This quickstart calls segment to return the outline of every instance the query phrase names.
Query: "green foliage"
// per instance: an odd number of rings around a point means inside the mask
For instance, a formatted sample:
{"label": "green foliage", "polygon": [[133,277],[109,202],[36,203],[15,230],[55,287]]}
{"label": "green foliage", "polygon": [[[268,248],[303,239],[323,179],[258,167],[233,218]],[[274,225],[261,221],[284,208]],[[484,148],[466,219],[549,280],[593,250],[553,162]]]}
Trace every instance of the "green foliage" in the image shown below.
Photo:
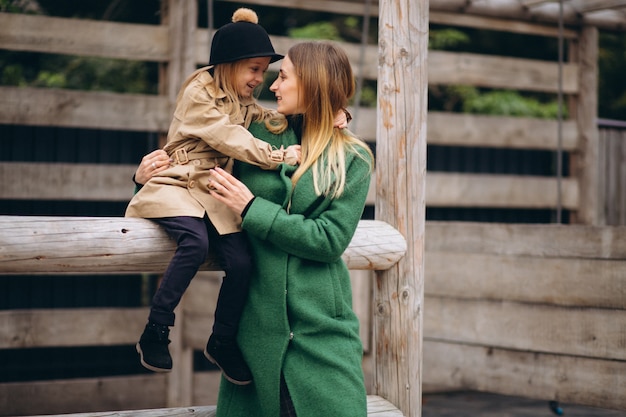
{"label": "green foliage", "polygon": [[83,90],[121,92],[125,93],[135,93],[156,94],[157,88],[157,73],[156,64],[92,57],[85,57],[45,54],[27,54],[0,52],[0,84],[4,85],[59,88]]}
{"label": "green foliage", "polygon": [[[558,103],[553,101],[546,103],[541,103],[537,99],[530,97],[524,97],[515,91],[507,90],[499,90],[482,93],[470,94],[463,102],[463,110],[467,113],[492,114],[523,117],[529,117],[553,119],[558,117]],[[562,116],[566,117],[566,113]]]}
{"label": "green foliage", "polygon": [[315,22],[302,27],[289,29],[288,33],[290,37],[300,39],[322,39],[340,41],[339,31],[336,26],[329,22]]}
{"label": "green foliage", "polygon": [[470,44],[470,37],[465,33],[459,30],[455,29],[444,28],[442,29],[431,30],[429,33],[429,49],[442,50],[459,47],[460,46]]}
{"label": "green foliage", "polygon": [[[556,118],[558,114],[558,105],[554,96],[548,102],[543,102],[532,96],[525,96],[518,92],[509,90],[494,90],[482,91],[475,87],[458,85],[436,86],[430,85],[429,90],[429,107],[434,110],[457,111],[468,113],[546,118]],[[458,51],[473,45],[471,34],[481,39],[484,31],[461,30],[442,27],[433,29],[429,32],[429,48],[433,50],[451,50]],[[490,46],[496,50],[504,44],[505,48],[510,39],[505,37],[501,39],[502,44],[498,45],[498,39],[489,39]],[[483,51],[474,51],[483,53]]]}

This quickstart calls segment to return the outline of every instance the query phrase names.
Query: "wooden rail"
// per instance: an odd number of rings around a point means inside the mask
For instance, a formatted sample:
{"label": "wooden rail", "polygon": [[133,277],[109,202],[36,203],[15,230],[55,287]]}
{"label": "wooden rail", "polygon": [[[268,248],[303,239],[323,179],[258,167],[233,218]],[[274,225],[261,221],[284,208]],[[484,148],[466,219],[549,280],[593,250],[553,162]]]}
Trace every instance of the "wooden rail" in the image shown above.
{"label": "wooden rail", "polygon": [[[0,216],[0,274],[38,274],[99,273],[160,272],[165,270],[176,246],[161,228],[149,220],[134,218],[72,217]],[[372,220],[361,220],[352,241],[343,256],[350,269],[379,270],[389,269],[406,253],[406,242],[400,233],[384,222]],[[213,257],[203,266],[202,270],[219,270]]]}
{"label": "wooden rail", "polygon": [[[196,407],[187,407],[137,410],[112,412],[100,412],[71,414],[72,417],[215,417],[216,406],[198,406]],[[367,401],[368,417],[403,417],[403,414],[392,404],[381,397],[372,395],[367,397]],[[46,415],[46,417],[61,417],[64,415]],[[70,416],[66,414],[63,416]]]}

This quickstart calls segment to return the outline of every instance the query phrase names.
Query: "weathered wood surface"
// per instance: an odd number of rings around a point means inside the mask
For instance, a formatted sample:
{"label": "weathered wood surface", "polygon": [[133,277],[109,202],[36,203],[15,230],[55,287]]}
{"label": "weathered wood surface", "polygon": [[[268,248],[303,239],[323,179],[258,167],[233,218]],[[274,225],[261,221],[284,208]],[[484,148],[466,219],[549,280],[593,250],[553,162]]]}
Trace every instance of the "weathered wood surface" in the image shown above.
{"label": "weathered wood surface", "polygon": [[[0,175],[4,180],[4,184],[0,191],[0,198],[22,200],[50,200],[113,201],[128,202],[132,197],[134,186],[130,180],[137,165],[45,163],[28,163],[6,162],[0,164]],[[489,207],[512,208],[555,208],[557,204],[557,178],[550,177],[429,172],[427,177],[426,204],[432,207]],[[562,183],[563,195],[563,207],[575,210],[579,203],[577,182],[570,178],[565,178]],[[373,205],[375,200],[376,181],[372,181],[366,204]]]}
{"label": "weathered wood surface", "polygon": [[[64,416],[69,417],[211,417],[215,416],[216,406],[208,405],[210,406],[194,406],[175,408],[149,409],[125,411],[114,411],[100,412],[52,415],[46,414],[49,417],[60,417]],[[403,415],[399,410],[386,400],[378,396],[368,396],[367,399],[368,416],[377,417],[403,417]]]}
{"label": "weathered wood surface", "polygon": [[[172,116],[167,107],[167,100],[158,96],[73,91],[67,90],[8,87],[0,87],[0,122],[11,124],[38,125],[66,127],[100,128],[104,126],[125,130],[150,131],[166,131]],[[428,144],[435,145],[490,147],[521,149],[555,150],[558,146],[557,137],[557,122],[553,120],[513,117],[505,117],[439,112],[428,112]],[[368,141],[375,141],[377,116],[375,109],[360,108],[355,112],[360,116],[354,133]],[[570,120],[563,123],[563,150],[570,151],[576,149],[578,133],[575,121]],[[91,113],[94,107],[107,108],[107,112]],[[275,107],[275,102],[261,102],[266,108]]]}
{"label": "weathered wood surface", "polygon": [[610,227],[575,225],[537,224],[496,224],[461,222],[437,222],[429,221],[427,229],[426,251],[443,251],[465,253],[509,255],[523,257],[561,257],[567,259],[577,258],[626,260],[626,227]]}
{"label": "weathered wood surface", "polygon": [[120,23],[94,20],[62,18],[46,16],[11,13],[0,13],[0,43],[3,49],[88,56],[104,57],[121,59],[155,61],[166,61],[168,57],[168,30],[166,26]]}
{"label": "weathered wood surface", "polygon": [[408,256],[404,257],[390,269],[377,272],[374,293],[374,315],[373,324],[375,364],[374,392],[391,401],[408,417],[421,417],[422,379],[422,363],[425,214],[426,210],[426,160],[428,72],[428,1],[400,0],[379,0],[379,43],[377,98],[377,122],[376,217],[396,227],[406,239]]}
{"label": "weathered wood surface", "polygon": [[168,106],[168,101],[163,96],[104,92],[92,92],[52,89],[17,87],[0,87],[0,123],[24,125],[68,127],[136,131],[166,131],[171,120],[171,112]]}
{"label": "weathered wood surface", "polygon": [[[175,245],[161,228],[149,220],[133,218],[77,217],[0,216],[0,274],[61,274],[85,272],[112,273],[141,272],[163,272],[175,250]],[[389,225],[381,221],[362,220],[352,241],[344,254],[344,258],[351,269],[388,269],[406,253],[406,243],[402,235]],[[201,269],[219,269],[214,259],[210,259]]]}
{"label": "weathered wood surface", "polygon": [[600,185],[600,201],[605,202],[600,208],[602,216],[602,224],[618,226],[626,226],[626,130],[608,130],[601,129],[599,145],[600,147],[598,164],[601,169],[599,177]]}
{"label": "weathered wood surface", "polygon": [[[435,15],[446,12],[453,13],[459,16],[479,17],[485,20],[479,23],[472,21],[468,24],[462,19],[455,20],[455,24],[486,29],[499,29],[505,31],[515,31],[515,26],[525,22],[532,23],[543,22],[555,28],[559,18],[559,10],[554,1],[541,0],[537,1],[529,0],[520,1],[504,0],[495,0],[475,2],[469,2],[465,0],[429,0],[430,15]],[[575,26],[585,24],[612,30],[624,30],[626,26],[626,17],[618,2],[610,1],[590,2],[583,0],[565,0],[564,16],[565,22],[568,26]],[[293,0],[249,0],[248,4],[256,4],[331,12],[342,14],[363,15],[365,0],[356,0],[304,2]],[[375,0],[370,7],[370,13],[376,15],[380,12]],[[525,33],[545,34],[545,31],[537,30],[532,33],[530,28],[525,28]],[[435,23],[450,23],[436,18]],[[588,8],[584,7],[586,3],[592,3]],[[495,25],[492,20],[501,22]],[[552,36],[556,36],[556,32],[552,32]],[[224,1],[237,1],[235,0],[220,0]]]}
{"label": "weathered wood surface", "polygon": [[424,338],[424,372],[425,390],[473,390],[547,400],[553,400],[609,409],[626,410],[626,361],[599,360],[591,358],[504,349],[470,344],[455,344]]}
{"label": "weathered wood surface", "polygon": [[[167,18],[165,24],[160,26],[140,24],[131,24],[6,13],[0,13],[0,46],[6,49],[40,52],[57,53],[164,62],[182,62],[200,64],[208,62],[209,43],[211,38],[208,29],[198,29],[192,22],[181,27],[181,22],[195,15],[182,6],[172,9],[175,15]],[[427,65],[430,82],[440,84],[468,84],[496,88],[500,87],[536,91],[557,91],[557,64],[553,62],[523,59],[517,59],[475,54],[461,54],[442,51],[430,51]],[[377,79],[377,46],[371,45],[366,48],[365,65],[363,69],[359,66],[354,66],[357,73],[371,79]],[[577,64],[569,63],[564,66],[564,91],[575,93],[578,87]],[[300,40],[271,36],[277,50],[284,52]],[[357,44],[343,44],[352,62],[358,62],[362,47]],[[176,80],[192,68],[175,68]],[[171,88],[177,91],[179,83],[175,83]],[[174,30],[168,30],[169,23]],[[134,39],[129,44],[126,39]]]}
{"label": "weathered wood surface", "polygon": [[585,224],[599,224],[600,217],[599,198],[599,179],[600,169],[598,164],[599,152],[599,145],[597,121],[598,113],[598,99],[597,95],[599,71],[598,63],[599,51],[599,38],[598,29],[591,27],[585,27],[581,32],[579,41],[576,46],[574,54],[580,66],[580,94],[575,97],[571,111],[575,112],[575,118],[578,124],[579,136],[578,151],[572,154],[571,169],[578,180],[580,197],[580,205],[574,214],[574,222]]}

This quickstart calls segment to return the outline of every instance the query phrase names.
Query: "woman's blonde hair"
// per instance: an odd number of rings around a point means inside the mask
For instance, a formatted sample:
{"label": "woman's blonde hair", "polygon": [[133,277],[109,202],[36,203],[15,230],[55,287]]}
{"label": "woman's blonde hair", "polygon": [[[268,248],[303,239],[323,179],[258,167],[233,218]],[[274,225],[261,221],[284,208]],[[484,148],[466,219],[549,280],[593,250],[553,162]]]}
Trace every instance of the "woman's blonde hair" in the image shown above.
{"label": "woman's blonde hair", "polygon": [[291,47],[287,55],[293,64],[295,72],[299,80],[299,93],[304,101],[302,141],[302,162],[291,179],[294,187],[307,169],[312,169],[315,190],[317,194],[332,198],[340,196],[344,191],[346,180],[346,153],[354,153],[371,163],[373,156],[368,146],[346,129],[334,128],[334,121],[338,113],[346,108],[355,91],[355,82],[350,62],[345,52],[331,42],[302,42]]}

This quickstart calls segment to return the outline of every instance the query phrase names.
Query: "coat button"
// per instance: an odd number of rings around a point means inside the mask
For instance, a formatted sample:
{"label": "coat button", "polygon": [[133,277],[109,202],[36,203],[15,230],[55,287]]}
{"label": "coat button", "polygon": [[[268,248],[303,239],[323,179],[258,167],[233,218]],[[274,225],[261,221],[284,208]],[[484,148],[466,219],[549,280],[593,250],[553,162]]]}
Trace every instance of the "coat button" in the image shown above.
{"label": "coat button", "polygon": [[294,338],[294,334],[295,333],[291,332],[289,334],[289,340],[292,340]]}
{"label": "coat button", "polygon": [[194,180],[190,180],[188,184],[188,188],[194,188],[195,186],[195,182]]}
{"label": "coat button", "polygon": [[196,159],[192,161],[193,165],[198,166],[202,163],[201,162],[199,159]]}

